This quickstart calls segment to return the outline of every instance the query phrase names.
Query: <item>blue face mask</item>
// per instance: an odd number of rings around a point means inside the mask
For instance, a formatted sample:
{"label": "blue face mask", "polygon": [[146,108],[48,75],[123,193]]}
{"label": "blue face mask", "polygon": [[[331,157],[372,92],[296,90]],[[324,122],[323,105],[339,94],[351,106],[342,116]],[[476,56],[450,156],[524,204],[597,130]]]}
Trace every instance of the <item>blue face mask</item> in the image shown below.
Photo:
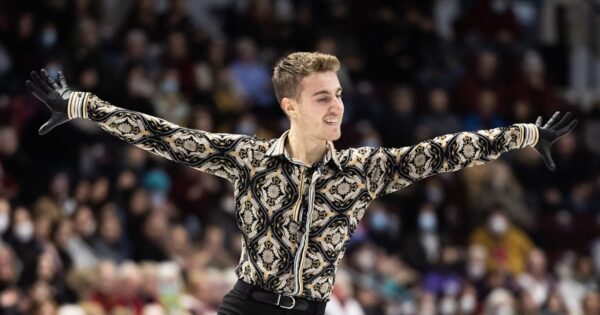
{"label": "blue face mask", "polygon": [[434,214],[430,213],[431,212],[421,213],[418,219],[418,223],[420,228],[424,231],[429,231],[427,232],[434,231],[437,227],[437,219]]}
{"label": "blue face mask", "polygon": [[178,92],[179,90],[179,83],[177,80],[173,79],[167,79],[163,81],[162,80],[161,89],[162,91],[168,94],[172,94]]}
{"label": "blue face mask", "polygon": [[41,42],[42,46],[48,48],[53,46],[56,44],[58,35],[57,34],[55,30],[47,30],[42,33],[41,38]]}
{"label": "blue face mask", "polygon": [[58,73],[60,70],[60,68],[56,66],[50,66],[45,68],[50,77],[55,79],[56,81],[58,78]]}
{"label": "blue face mask", "polygon": [[256,133],[256,127],[254,123],[249,121],[241,121],[243,122],[239,123],[236,129],[236,133],[248,135],[252,135]]}
{"label": "blue face mask", "polygon": [[371,214],[369,223],[372,230],[378,232],[384,231],[387,227],[388,223],[388,219],[386,215],[382,212],[380,211],[376,211]]}

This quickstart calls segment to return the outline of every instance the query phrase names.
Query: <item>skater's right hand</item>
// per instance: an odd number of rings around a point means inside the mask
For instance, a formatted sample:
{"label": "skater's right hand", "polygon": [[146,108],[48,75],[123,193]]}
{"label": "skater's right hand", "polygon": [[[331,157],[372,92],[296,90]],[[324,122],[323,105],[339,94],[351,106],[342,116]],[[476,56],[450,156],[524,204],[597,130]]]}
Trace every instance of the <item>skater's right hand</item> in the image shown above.
{"label": "skater's right hand", "polygon": [[39,100],[47,106],[51,113],[51,117],[38,131],[41,136],[51,131],[55,127],[60,125],[70,120],[67,114],[68,102],[72,92],[69,88],[62,72],[58,73],[60,84],[50,77],[45,69],[41,69],[42,78],[37,72],[33,71],[31,73],[32,80],[27,80],[25,84],[31,93]]}

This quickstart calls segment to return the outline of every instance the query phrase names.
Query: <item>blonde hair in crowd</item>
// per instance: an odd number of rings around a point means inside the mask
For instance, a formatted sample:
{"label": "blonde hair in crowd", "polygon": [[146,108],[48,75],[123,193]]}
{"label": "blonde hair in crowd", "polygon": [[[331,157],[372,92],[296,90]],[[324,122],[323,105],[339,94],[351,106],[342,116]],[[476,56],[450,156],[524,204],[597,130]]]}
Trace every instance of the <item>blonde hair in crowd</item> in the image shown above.
{"label": "blonde hair in crowd", "polygon": [[290,98],[294,98],[298,97],[298,87],[301,79],[315,72],[338,71],[340,67],[340,63],[337,57],[319,52],[295,52],[279,60],[274,68],[272,81],[277,99],[280,104],[282,99],[286,97]]}

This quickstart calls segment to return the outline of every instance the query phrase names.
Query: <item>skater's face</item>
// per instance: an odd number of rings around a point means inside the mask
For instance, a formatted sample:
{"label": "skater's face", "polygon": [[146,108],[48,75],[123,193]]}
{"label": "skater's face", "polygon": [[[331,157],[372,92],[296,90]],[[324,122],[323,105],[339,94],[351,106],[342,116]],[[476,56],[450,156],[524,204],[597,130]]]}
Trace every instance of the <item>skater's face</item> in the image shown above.
{"label": "skater's face", "polygon": [[293,128],[295,128],[306,136],[318,140],[334,141],[339,139],[341,135],[341,126],[344,109],[342,98],[342,89],[337,74],[333,71],[327,71],[325,72],[315,72],[303,78],[300,83],[298,96],[293,98],[284,98],[282,101],[282,107],[289,117]]}

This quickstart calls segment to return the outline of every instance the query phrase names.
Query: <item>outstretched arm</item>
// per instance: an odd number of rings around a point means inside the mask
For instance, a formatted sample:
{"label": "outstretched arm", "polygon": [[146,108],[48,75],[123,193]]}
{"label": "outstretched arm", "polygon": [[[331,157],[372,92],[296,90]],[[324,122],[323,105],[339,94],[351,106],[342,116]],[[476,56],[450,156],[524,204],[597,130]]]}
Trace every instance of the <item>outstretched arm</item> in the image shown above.
{"label": "outstretched arm", "polygon": [[438,173],[455,171],[464,168],[485,163],[496,159],[503,153],[515,149],[533,146],[542,156],[550,169],[554,170],[554,164],[550,155],[550,145],[561,137],[572,131],[577,123],[569,113],[561,117],[557,112],[542,128],[540,118],[538,125],[530,124],[517,124],[507,127],[444,135],[408,147],[398,148],[388,148],[358,149],[357,156],[363,155],[367,156],[364,160],[364,168],[371,196],[375,198],[398,190],[416,181]]}
{"label": "outstretched arm", "polygon": [[216,134],[194,129],[185,128],[156,117],[141,113],[120,108],[100,99],[91,93],[70,91],[63,75],[59,73],[60,83],[55,82],[43,69],[40,75],[35,72],[31,73],[32,81],[27,80],[26,85],[36,98],[43,102],[51,112],[51,119],[40,128],[39,133],[43,135],[60,125],[72,119],[79,118],[89,119],[97,123],[103,129],[113,135],[129,143],[166,158],[233,181],[243,173],[242,162],[241,158],[249,148],[250,138],[242,135]]}

